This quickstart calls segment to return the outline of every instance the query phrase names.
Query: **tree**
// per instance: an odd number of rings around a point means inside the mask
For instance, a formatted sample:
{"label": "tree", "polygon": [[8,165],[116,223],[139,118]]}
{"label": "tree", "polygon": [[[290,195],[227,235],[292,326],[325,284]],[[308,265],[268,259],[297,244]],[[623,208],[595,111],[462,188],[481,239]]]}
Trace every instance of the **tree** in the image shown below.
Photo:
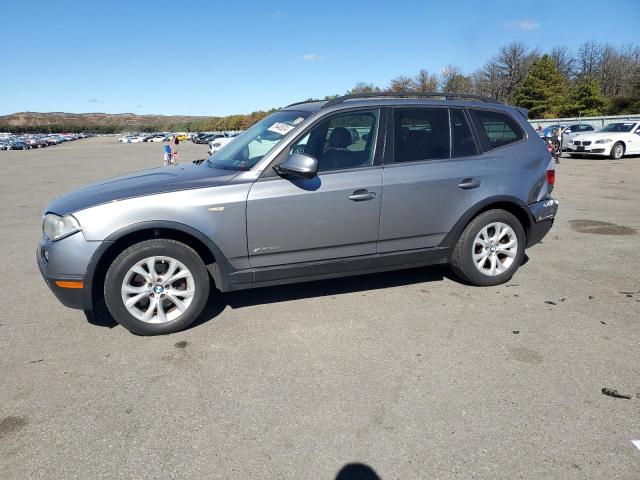
{"label": "tree", "polygon": [[388,91],[393,92],[404,92],[413,91],[416,87],[412,79],[407,76],[401,75],[392,79],[388,88]]}
{"label": "tree", "polygon": [[584,77],[576,81],[571,87],[567,105],[563,112],[565,115],[590,116],[601,115],[605,110],[607,102],[601,91],[600,85],[597,79],[592,77]]}
{"label": "tree", "polygon": [[576,59],[566,46],[557,46],[552,49],[550,55],[554,61],[558,69],[563,76],[568,79],[571,79],[575,77],[576,63]]}
{"label": "tree", "polygon": [[471,75],[472,81],[474,88],[474,93],[498,100],[504,100],[503,87],[501,80],[499,68],[495,61],[489,60],[477,71]]}
{"label": "tree", "polygon": [[426,69],[421,69],[416,75],[413,80],[416,91],[424,93],[429,92],[436,92],[438,88],[438,80],[436,75],[430,74]]}
{"label": "tree", "polygon": [[459,68],[455,66],[449,65],[444,67],[441,73],[440,79],[440,83],[442,91],[448,93],[470,93],[474,91],[472,79],[468,76],[465,76]]}
{"label": "tree", "polygon": [[347,94],[355,94],[368,93],[381,92],[380,88],[371,83],[362,82],[358,82],[351,90],[347,91]]}
{"label": "tree", "polygon": [[531,118],[552,118],[557,117],[564,107],[566,100],[566,80],[559,71],[554,61],[550,56],[545,54],[533,62],[531,70],[525,79],[522,85],[517,91],[514,96],[514,100],[515,104],[528,109]]}
{"label": "tree", "polygon": [[495,59],[500,73],[499,77],[502,84],[502,88],[503,100],[510,101],[517,89],[521,86],[528,74],[535,60],[539,55],[537,51],[531,50],[522,42],[513,42],[500,49]]}

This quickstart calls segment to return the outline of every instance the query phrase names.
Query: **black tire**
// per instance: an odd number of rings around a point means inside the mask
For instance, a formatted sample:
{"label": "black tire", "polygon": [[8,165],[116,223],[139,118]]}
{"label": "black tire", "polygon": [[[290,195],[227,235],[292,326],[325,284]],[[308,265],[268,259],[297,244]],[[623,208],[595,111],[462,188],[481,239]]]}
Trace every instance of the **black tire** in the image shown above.
{"label": "black tire", "polygon": [[[519,220],[512,214],[504,210],[494,209],[482,213],[473,219],[465,228],[459,238],[452,254],[451,267],[455,274],[468,283],[478,286],[491,286],[501,284],[509,280],[518,269],[522,261],[526,244],[526,235],[523,227]],[[513,262],[503,273],[492,276],[481,273],[473,262],[474,241],[479,232],[488,225],[495,222],[501,222],[512,228],[517,240],[517,250]]]}
{"label": "black tire", "polygon": [[623,143],[621,142],[616,142],[612,147],[610,153],[610,158],[613,159],[617,160],[621,159],[624,155],[625,151],[625,147]]}
{"label": "black tire", "polygon": [[[200,315],[208,299],[210,284],[210,279],[203,261],[197,253],[190,247],[180,242],[166,239],[154,239],[140,242],[126,249],[113,261],[106,274],[104,286],[104,297],[108,310],[116,321],[131,332],[138,335],[158,335],[172,333],[185,329]],[[186,310],[175,319],[162,323],[148,323],[137,318],[128,311],[123,302],[121,290],[123,282],[128,271],[138,262],[152,256],[170,257],[180,262],[191,272],[194,284],[194,293],[191,301]]]}

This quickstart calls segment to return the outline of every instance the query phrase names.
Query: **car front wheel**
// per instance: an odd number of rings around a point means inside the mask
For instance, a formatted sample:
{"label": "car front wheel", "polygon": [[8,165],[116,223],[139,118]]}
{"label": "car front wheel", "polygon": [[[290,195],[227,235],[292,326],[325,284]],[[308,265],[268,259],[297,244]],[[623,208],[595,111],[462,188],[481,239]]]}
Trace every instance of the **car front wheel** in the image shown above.
{"label": "car front wheel", "polygon": [[471,221],[463,231],[454,249],[451,262],[452,268],[457,275],[469,283],[479,286],[489,286],[501,284],[509,280],[519,267],[523,259],[526,242],[526,237],[523,226],[513,214],[503,210],[496,209],[484,212]]}
{"label": "car front wheel", "polygon": [[610,153],[610,157],[613,159],[620,159],[624,155],[625,149],[624,144],[620,142],[616,142],[613,146]]}
{"label": "car front wheel", "polygon": [[116,321],[133,333],[140,335],[155,335],[171,333],[182,330],[191,324],[202,311],[209,295],[209,278],[205,265],[197,253],[187,245],[173,240],[156,239],[141,242],[126,249],[113,261],[105,277],[104,292],[105,300],[109,311]]}

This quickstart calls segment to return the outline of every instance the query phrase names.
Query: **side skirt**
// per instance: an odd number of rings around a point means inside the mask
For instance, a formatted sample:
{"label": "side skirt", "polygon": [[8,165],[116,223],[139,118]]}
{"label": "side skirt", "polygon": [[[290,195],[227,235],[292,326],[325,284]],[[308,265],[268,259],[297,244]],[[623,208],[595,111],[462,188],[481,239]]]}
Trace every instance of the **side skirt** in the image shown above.
{"label": "side skirt", "polygon": [[[397,270],[447,263],[450,256],[450,248],[444,247],[433,247],[424,249],[368,255],[310,262],[256,268],[234,272],[227,277],[225,282],[220,282],[219,287],[222,292],[293,283],[297,283]],[[247,281],[253,275],[253,284]]]}

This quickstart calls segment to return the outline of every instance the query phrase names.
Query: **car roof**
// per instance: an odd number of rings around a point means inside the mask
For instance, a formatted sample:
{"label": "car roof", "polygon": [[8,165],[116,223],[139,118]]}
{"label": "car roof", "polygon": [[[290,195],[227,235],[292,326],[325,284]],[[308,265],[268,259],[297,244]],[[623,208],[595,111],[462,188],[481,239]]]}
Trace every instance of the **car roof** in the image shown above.
{"label": "car roof", "polygon": [[400,98],[396,97],[384,98],[372,97],[374,98],[358,98],[346,99],[342,102],[327,106],[331,101],[298,102],[287,106],[281,110],[290,110],[316,112],[323,110],[325,106],[328,111],[341,110],[347,108],[367,106],[396,106],[400,105],[407,106],[415,105],[426,106],[452,106],[465,107],[486,108],[504,110],[511,110],[517,107],[510,106],[500,103],[486,102],[470,100],[445,100],[433,99],[411,98]]}

